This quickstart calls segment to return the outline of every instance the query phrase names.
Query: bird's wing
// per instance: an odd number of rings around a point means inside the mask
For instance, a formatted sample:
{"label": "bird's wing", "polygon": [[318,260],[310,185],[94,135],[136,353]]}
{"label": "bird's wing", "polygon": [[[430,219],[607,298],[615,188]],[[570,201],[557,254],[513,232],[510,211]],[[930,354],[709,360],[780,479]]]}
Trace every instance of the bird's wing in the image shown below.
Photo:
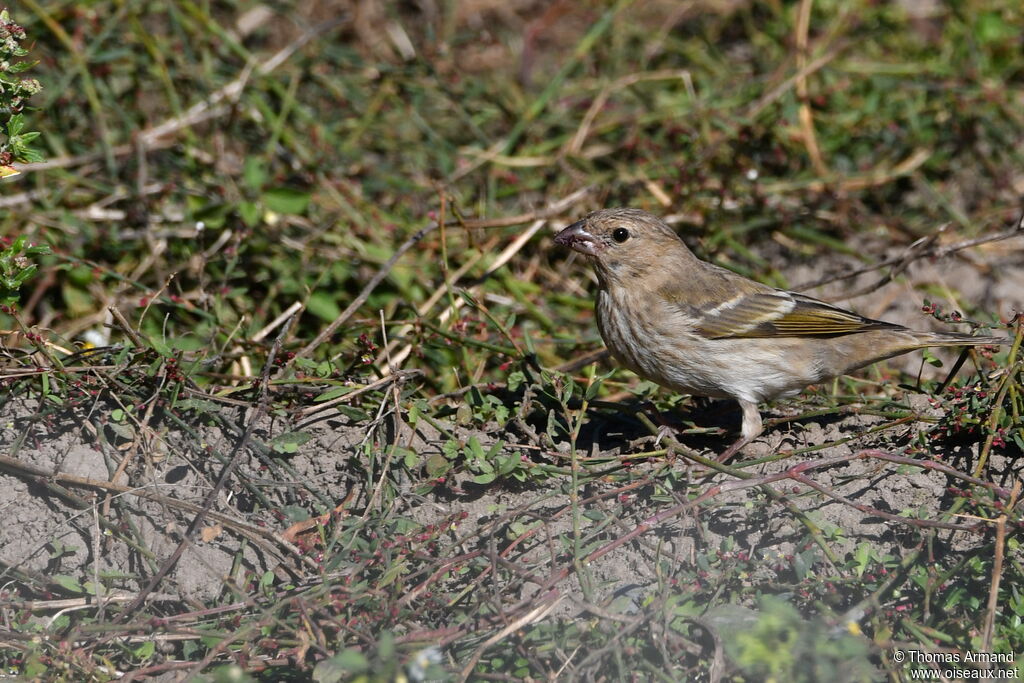
{"label": "bird's wing", "polygon": [[709,339],[738,338],[805,337],[830,337],[876,329],[899,329],[896,325],[870,319],[805,296],[781,290],[744,292],[722,303],[696,311],[695,331]]}

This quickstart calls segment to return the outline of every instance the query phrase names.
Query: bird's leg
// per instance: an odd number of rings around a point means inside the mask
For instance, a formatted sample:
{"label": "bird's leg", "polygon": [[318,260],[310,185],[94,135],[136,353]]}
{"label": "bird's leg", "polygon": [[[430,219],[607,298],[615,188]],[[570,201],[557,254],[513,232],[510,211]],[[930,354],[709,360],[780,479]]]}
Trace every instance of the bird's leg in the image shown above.
{"label": "bird's leg", "polygon": [[741,436],[719,456],[718,461],[723,464],[727,462],[755,438],[762,433],[763,429],[762,419],[756,403],[738,399],[743,414]]}
{"label": "bird's leg", "polygon": [[743,437],[749,442],[758,436],[763,432],[763,422],[758,407],[756,403],[738,399],[743,415],[741,433]]}

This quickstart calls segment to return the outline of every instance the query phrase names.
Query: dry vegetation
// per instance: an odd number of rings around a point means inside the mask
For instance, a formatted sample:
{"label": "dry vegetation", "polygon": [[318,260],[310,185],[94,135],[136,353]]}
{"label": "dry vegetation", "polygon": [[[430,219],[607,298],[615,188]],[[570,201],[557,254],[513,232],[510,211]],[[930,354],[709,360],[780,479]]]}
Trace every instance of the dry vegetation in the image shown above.
{"label": "dry vegetation", "polygon": [[[1024,193],[1024,12],[1018,2],[781,2],[329,0],[268,5],[246,0],[77,3],[23,0],[10,9],[41,85],[13,134],[11,88],[0,106],[7,166],[21,173],[0,183],[0,512],[0,666],[24,680],[903,680],[911,669],[974,675],[989,664],[966,659],[969,653],[1003,653],[994,670],[1024,673],[1024,606],[1020,500],[1024,379],[1020,352],[1024,283],[1019,197]],[[1006,334],[1014,344],[970,355],[948,388],[941,385],[956,356],[892,362],[769,408],[766,434],[730,466],[716,462],[738,424],[734,406],[668,394],[606,363],[593,321],[589,269],[551,244],[551,233],[592,208],[631,204],[664,215],[701,257],[773,285],[797,288],[903,324]],[[674,426],[676,437],[656,440],[659,419]]]}

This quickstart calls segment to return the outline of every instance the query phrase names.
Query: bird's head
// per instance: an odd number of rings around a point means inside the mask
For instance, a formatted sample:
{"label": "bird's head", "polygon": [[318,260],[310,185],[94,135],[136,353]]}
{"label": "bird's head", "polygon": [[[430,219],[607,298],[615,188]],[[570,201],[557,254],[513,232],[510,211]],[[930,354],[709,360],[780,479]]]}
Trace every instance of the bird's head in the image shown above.
{"label": "bird's head", "polygon": [[625,282],[646,276],[649,271],[677,260],[687,261],[695,258],[671,227],[655,216],[639,209],[617,208],[596,211],[562,230],[555,238],[555,242],[585,255],[591,261],[602,284]]}

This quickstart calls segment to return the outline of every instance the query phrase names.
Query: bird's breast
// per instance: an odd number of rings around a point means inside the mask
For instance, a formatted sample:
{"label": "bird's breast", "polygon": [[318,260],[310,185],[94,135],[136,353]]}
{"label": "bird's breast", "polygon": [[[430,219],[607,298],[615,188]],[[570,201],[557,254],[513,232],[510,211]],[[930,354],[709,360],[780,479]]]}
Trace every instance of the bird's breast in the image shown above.
{"label": "bird's breast", "polygon": [[687,369],[698,364],[700,342],[692,332],[692,326],[663,302],[657,300],[656,295],[632,291],[628,288],[616,287],[600,290],[597,297],[596,312],[598,327],[605,344],[618,361],[641,376],[656,382],[683,390],[693,387],[688,378],[693,374]]}

